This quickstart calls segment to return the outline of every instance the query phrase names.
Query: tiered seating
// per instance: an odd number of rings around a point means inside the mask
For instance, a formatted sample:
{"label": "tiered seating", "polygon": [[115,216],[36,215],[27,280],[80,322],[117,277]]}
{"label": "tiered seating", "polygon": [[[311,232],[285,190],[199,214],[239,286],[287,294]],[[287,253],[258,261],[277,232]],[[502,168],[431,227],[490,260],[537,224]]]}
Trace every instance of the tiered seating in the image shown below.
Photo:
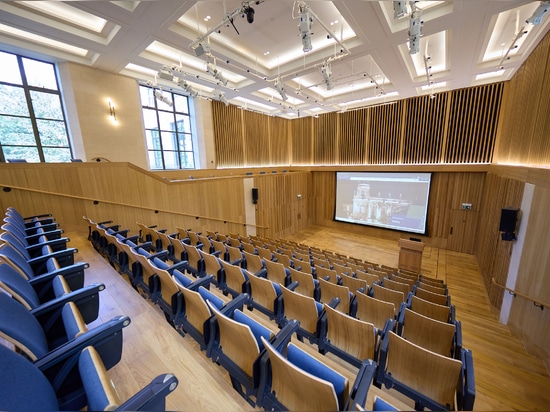
{"label": "tiered seating", "polygon": [[[46,239],[49,232],[41,229],[57,226],[53,219],[23,218],[13,209],[6,211],[6,219],[18,225],[28,234],[33,230],[42,235],[31,240],[43,243],[42,256],[46,259],[43,268],[32,268],[28,259],[17,250],[22,243],[10,236],[2,237],[0,272],[0,358],[1,370],[0,409],[5,410],[41,409],[68,410],[127,407],[139,410],[150,407],[164,409],[166,395],[173,391],[177,385],[177,378],[165,374],[126,403],[122,404],[111,386],[106,372],[120,361],[122,354],[122,329],[131,324],[128,316],[117,316],[92,328],[87,326],[98,319],[99,307],[99,292],[105,288],[103,284],[85,285],[84,270],[89,266],[85,262],[75,265],[70,261],[63,267],[57,259],[58,254],[52,250],[52,242]],[[105,228],[94,226],[94,237],[90,230],[90,239],[106,257],[109,241],[105,237]],[[73,256],[76,249],[66,249],[65,245],[58,251],[69,250]],[[7,234],[11,227],[2,228]]]}
{"label": "tiered seating", "polygon": [[[223,235],[210,231],[206,237],[191,230],[180,230],[179,237],[167,236],[174,249],[173,256],[166,241],[157,255],[147,251],[148,243],[132,245],[131,252],[143,255],[126,268],[138,279],[148,277],[149,299],[163,309],[167,319],[181,334],[193,337],[212,359],[228,371],[234,388],[253,405],[268,408],[298,405],[295,394],[288,398],[282,395],[298,384],[287,378],[276,384],[275,372],[270,367],[274,354],[269,352],[261,337],[269,339],[285,330],[285,344],[276,346],[277,361],[293,364],[291,368],[301,374],[304,368],[287,359],[287,341],[295,334],[298,339],[294,344],[301,350],[311,345],[317,351],[316,362],[324,363],[324,354],[330,352],[352,367],[365,369],[366,360],[378,386],[389,385],[392,374],[388,348],[397,346],[389,335],[401,336],[429,353],[428,359],[437,352],[450,360],[471,364],[471,357],[461,345],[460,323],[454,322],[454,309],[423,300],[418,295],[425,292],[444,296],[448,305],[449,298],[443,283],[372,263],[290,242],[234,234]],[[431,393],[401,391],[420,405],[433,405]],[[473,406],[474,393],[456,392],[457,399],[463,399],[457,405],[437,404],[446,408]],[[365,404],[349,405],[346,400],[354,390],[347,388],[339,400],[330,407],[361,409]],[[429,319],[426,313],[438,311],[438,320]],[[183,251],[178,257],[175,244],[180,244]],[[413,376],[423,369],[413,370],[407,372]],[[128,241],[115,238],[117,242],[128,245]],[[395,388],[407,387],[405,382]]]}

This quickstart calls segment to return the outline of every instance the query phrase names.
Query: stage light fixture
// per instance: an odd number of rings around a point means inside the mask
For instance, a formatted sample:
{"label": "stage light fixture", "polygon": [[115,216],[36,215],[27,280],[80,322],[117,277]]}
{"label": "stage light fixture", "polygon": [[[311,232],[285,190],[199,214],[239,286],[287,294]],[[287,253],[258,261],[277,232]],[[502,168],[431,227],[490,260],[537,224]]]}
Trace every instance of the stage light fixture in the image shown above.
{"label": "stage light fixture", "polygon": [[420,40],[422,28],[422,23],[421,19],[420,12],[416,10],[414,10],[411,15],[410,19],[409,30],[408,35],[409,33],[409,51],[411,55],[419,52],[420,46]]}
{"label": "stage light fixture", "polygon": [[217,100],[225,104],[225,106],[229,106],[229,102],[223,93],[219,90],[214,90],[213,95],[212,94],[213,99]]}
{"label": "stage light fixture", "polygon": [[247,4],[246,3],[243,7],[243,11],[246,16],[247,20],[248,23],[251,24],[254,22],[254,18],[255,10]]}
{"label": "stage light fixture", "polygon": [[330,66],[327,62],[324,62],[322,67],[321,72],[325,83],[328,91],[333,89],[332,78],[332,74]]}
{"label": "stage light fixture", "polygon": [[534,25],[537,25],[541,23],[544,17],[550,8],[550,1],[541,1],[531,17],[526,20],[526,23]]}
{"label": "stage light fixture", "polygon": [[171,107],[173,106],[173,102],[169,97],[164,95],[160,89],[155,89],[154,94],[156,99]]}
{"label": "stage light fixture", "polygon": [[183,89],[192,96],[194,97],[198,97],[199,92],[183,79],[179,78],[174,78],[177,85]]}
{"label": "stage light fixture", "polygon": [[305,3],[301,2],[299,6],[299,29],[303,47],[303,52],[308,52],[312,50],[312,46],[311,37],[313,33],[311,32],[312,22],[313,20],[311,16],[310,11],[308,7]]}
{"label": "stage light fixture", "polygon": [[223,75],[216,67],[215,65],[209,62],[208,62],[206,67],[206,71],[217,80],[225,86],[226,86],[228,82]]}
{"label": "stage light fixture", "polygon": [[407,13],[407,2],[405,1],[393,1],[394,17],[394,19],[398,19],[404,17]]}
{"label": "stage light fixture", "polygon": [[275,89],[278,91],[281,96],[282,100],[285,101],[288,99],[284,86],[280,78],[277,78],[274,85]]}

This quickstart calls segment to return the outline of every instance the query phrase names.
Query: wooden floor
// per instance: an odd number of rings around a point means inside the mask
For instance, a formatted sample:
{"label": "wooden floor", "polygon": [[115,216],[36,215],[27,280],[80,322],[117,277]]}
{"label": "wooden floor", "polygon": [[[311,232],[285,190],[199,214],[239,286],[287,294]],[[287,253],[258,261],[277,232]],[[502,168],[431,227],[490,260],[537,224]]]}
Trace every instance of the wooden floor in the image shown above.
{"label": "wooden floor", "polygon": [[[133,322],[124,330],[124,344],[122,361],[109,372],[123,401],[160,373],[171,372],[178,377],[180,385],[167,399],[167,409],[188,411],[251,410],[251,406],[234,391],[224,370],[206,357],[192,338],[181,336],[165,322],[162,313],[138,295],[127,283],[90,245],[84,233],[68,233],[72,247],[78,247],[78,259],[91,264],[86,273],[86,283],[104,282],[107,289],[100,294],[101,303],[100,322],[118,315],[128,315]],[[474,410],[548,410],[550,405],[550,380],[542,361],[527,353],[519,340],[512,336],[508,328],[500,323],[489,307],[488,300],[474,256],[434,248],[426,247],[423,256],[422,269],[428,276],[445,279],[463,329],[463,345],[473,351],[477,393]],[[320,227],[311,227],[292,235],[288,239],[386,265],[397,266],[398,247],[395,241],[382,240]]]}

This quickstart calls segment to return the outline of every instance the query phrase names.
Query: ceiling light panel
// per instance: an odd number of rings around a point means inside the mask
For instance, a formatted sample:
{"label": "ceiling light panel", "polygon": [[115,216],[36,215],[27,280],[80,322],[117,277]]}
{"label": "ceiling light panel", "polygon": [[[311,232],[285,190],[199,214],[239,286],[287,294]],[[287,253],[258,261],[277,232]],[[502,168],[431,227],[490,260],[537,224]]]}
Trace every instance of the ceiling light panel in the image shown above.
{"label": "ceiling light panel", "polygon": [[447,31],[443,31],[430,35],[420,37],[420,52],[413,55],[409,54],[407,43],[399,46],[402,55],[407,65],[413,65],[409,67],[412,78],[426,76],[426,70],[424,62],[424,55],[430,58],[431,73],[433,74],[448,70],[447,61]]}
{"label": "ceiling light panel", "polygon": [[511,10],[499,13],[493,26],[491,31],[491,35],[483,56],[483,62],[499,60],[503,57],[511,46],[514,40],[522,29],[528,32],[517,39],[515,43],[517,47],[510,50],[508,57],[522,52],[522,46],[528,38],[529,34],[534,28],[525,22],[533,13],[540,3],[536,1]]}
{"label": "ceiling light panel", "polygon": [[21,1],[16,3],[23,5],[28,8],[35,10],[54,18],[62,20],[68,23],[77,25],[91,31],[98,33],[102,32],[107,22],[107,20],[68,5],[59,1]]}
{"label": "ceiling light panel", "polygon": [[40,44],[40,45],[63,51],[77,56],[84,57],[88,55],[89,51],[85,49],[77,47],[61,42],[25,31],[6,25],[0,23],[0,32],[9,36]]}
{"label": "ceiling light panel", "polygon": [[502,69],[500,70],[494,71],[486,73],[484,73],[476,75],[475,80],[477,81],[490,79],[494,79],[502,76],[505,72],[506,71]]}
{"label": "ceiling light panel", "polygon": [[[254,6],[255,10],[255,16],[254,23],[248,24],[246,19],[239,15],[232,20],[239,33],[229,24],[220,28],[220,33],[214,33],[209,36],[211,42],[233,49],[248,61],[255,60],[260,65],[268,69],[273,69],[304,55],[301,42],[298,34],[298,20],[292,17],[293,1],[283,0],[266,2]],[[210,1],[200,1],[178,20],[178,24],[184,25],[188,31],[194,31],[197,38],[223,21],[224,17],[241,6],[241,1],[214,2]],[[313,2],[308,5],[326,25],[330,27],[338,38],[342,35],[346,40],[356,35],[331,1]],[[313,34],[312,39],[314,51],[334,45],[334,39],[327,39],[327,33],[319,23],[314,20],[312,28]],[[207,23],[203,19],[207,14],[212,18]],[[264,55],[265,50],[269,50],[269,55]],[[328,25],[338,19],[335,25]]]}

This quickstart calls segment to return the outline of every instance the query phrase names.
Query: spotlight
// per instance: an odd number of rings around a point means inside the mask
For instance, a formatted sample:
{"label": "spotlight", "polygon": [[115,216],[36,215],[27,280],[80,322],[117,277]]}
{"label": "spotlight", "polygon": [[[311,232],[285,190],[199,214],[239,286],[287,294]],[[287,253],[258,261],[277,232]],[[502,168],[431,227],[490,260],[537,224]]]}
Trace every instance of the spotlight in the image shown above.
{"label": "spotlight", "polygon": [[163,95],[162,91],[158,89],[157,88],[154,92],[155,98],[161,102],[171,107],[173,104],[172,100],[167,96]]}
{"label": "spotlight", "polygon": [[188,92],[191,96],[196,97],[198,96],[198,91],[195,89],[183,79],[177,79],[177,85],[184,89],[187,93]]}
{"label": "spotlight", "polygon": [[398,19],[404,17],[407,13],[407,2],[405,1],[393,1],[394,17],[394,19]]}
{"label": "spotlight", "polygon": [[217,69],[215,65],[209,62],[208,61],[206,71],[211,75],[217,80],[225,86],[227,85],[228,81],[224,77],[222,73]]}
{"label": "spotlight", "polygon": [[251,24],[254,22],[254,18],[255,10],[251,7],[247,5],[243,7],[243,11],[246,15],[247,21],[250,25]]}
{"label": "spotlight", "polygon": [[411,15],[410,19],[409,32],[409,40],[410,54],[414,54],[419,52],[420,46],[420,41],[422,25],[422,22],[420,18],[420,12],[414,11]]}
{"label": "spotlight", "polygon": [[325,62],[322,67],[321,72],[325,83],[328,91],[333,89],[331,68],[329,64]]}
{"label": "spotlight", "polygon": [[222,92],[218,90],[215,90],[213,93],[213,99],[217,100],[225,104],[225,106],[228,106],[229,104],[228,100]]}
{"label": "spotlight", "polygon": [[537,25],[541,23],[545,15],[550,8],[550,1],[541,1],[539,5],[531,17],[526,20],[526,23],[534,25]]}
{"label": "spotlight", "polygon": [[194,50],[197,57],[201,56],[201,55],[206,53],[207,54],[211,52],[210,45],[206,42],[202,42],[204,43],[199,43],[197,47]]}
{"label": "spotlight", "polygon": [[282,82],[281,82],[280,78],[277,78],[274,85],[275,88],[279,93],[280,94],[283,101],[286,101],[288,98],[286,94],[286,92]]}
{"label": "spotlight", "polygon": [[305,3],[301,3],[299,10],[299,28],[303,46],[303,51],[308,52],[312,50],[311,36],[312,34],[311,30],[312,22],[313,21],[309,11],[309,9]]}

